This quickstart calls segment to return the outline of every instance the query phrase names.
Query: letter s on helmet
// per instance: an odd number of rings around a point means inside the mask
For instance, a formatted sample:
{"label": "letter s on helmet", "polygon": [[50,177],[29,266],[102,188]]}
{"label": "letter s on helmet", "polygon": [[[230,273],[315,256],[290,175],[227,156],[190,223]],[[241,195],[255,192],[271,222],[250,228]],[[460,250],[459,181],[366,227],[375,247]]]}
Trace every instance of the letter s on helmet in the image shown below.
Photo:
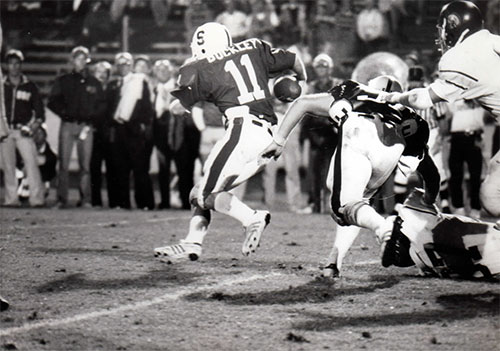
{"label": "letter s on helmet", "polygon": [[484,24],[482,15],[478,7],[470,1],[453,1],[443,6],[440,13],[437,26],[438,30],[438,38],[436,41],[443,53],[470,35],[482,29]]}
{"label": "letter s on helmet", "polygon": [[199,58],[210,56],[227,48],[232,45],[232,39],[228,30],[224,25],[214,22],[208,22],[198,27],[194,32],[191,43],[192,57]]}

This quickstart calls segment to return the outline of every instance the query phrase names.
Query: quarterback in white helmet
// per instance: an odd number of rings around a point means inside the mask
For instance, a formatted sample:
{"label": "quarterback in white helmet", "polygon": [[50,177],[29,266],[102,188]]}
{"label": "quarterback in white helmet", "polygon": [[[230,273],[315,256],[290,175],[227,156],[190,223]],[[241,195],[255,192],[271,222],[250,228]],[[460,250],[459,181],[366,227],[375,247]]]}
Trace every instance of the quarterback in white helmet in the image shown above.
{"label": "quarterback in white helmet", "polygon": [[271,77],[282,75],[294,71],[298,80],[306,80],[306,72],[300,58],[291,51],[274,48],[268,43],[258,39],[250,39],[236,43],[232,43],[231,35],[225,26],[218,23],[210,22],[198,27],[194,33],[191,44],[192,56],[180,69],[177,89],[170,93],[177,99],[172,104],[171,113],[189,111],[197,102],[210,101],[218,107],[225,126],[225,134],[212,149],[204,164],[203,175],[191,192],[190,197],[193,212],[187,236],[178,244],[155,248],[155,256],[166,262],[189,260],[196,260],[201,256],[203,240],[208,232],[212,211],[225,214],[239,221],[244,228],[245,235],[241,251],[246,256],[253,254],[259,245],[261,236],[270,220],[270,213],[265,210],[254,210],[237,198],[230,190],[247,180],[262,169],[265,165],[259,157],[260,152],[272,141],[272,130],[278,121],[271,102],[273,97],[269,88],[269,81]]}

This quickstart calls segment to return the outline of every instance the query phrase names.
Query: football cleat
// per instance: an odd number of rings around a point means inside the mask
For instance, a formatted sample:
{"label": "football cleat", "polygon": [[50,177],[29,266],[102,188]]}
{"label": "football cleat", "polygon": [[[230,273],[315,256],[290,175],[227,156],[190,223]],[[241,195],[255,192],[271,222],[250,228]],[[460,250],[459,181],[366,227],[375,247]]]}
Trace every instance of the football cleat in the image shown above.
{"label": "football cleat", "polygon": [[179,244],[160,247],[154,249],[155,253],[155,257],[159,258],[163,262],[169,263],[173,263],[179,261],[188,260],[194,261],[198,260],[201,255],[202,250],[202,246],[198,243],[186,242],[185,240],[181,240]]}
{"label": "football cleat", "polygon": [[397,216],[394,222],[393,228],[389,240],[385,242],[382,253],[382,264],[384,267],[388,267],[392,265],[399,267],[407,267],[412,266],[415,264],[411,258],[409,251],[411,243],[409,239],[402,233],[401,228],[403,222],[401,217]]}
{"label": "football cleat", "polygon": [[383,261],[384,257],[388,254],[386,254],[387,244],[391,238],[392,233],[394,224],[394,219],[395,221],[396,216],[390,216],[386,218],[384,223],[381,227],[376,230],[376,236],[378,241],[381,246],[381,255]]}
{"label": "football cleat", "polygon": [[252,222],[245,229],[245,239],[242,246],[242,251],[243,255],[248,256],[252,253],[254,253],[256,249],[260,244],[261,236],[264,230],[270,222],[271,216],[268,211],[255,211]]}
{"label": "football cleat", "polygon": [[336,263],[330,263],[323,267],[320,267],[321,273],[322,276],[328,278],[339,278],[340,276],[340,272],[338,268]]}

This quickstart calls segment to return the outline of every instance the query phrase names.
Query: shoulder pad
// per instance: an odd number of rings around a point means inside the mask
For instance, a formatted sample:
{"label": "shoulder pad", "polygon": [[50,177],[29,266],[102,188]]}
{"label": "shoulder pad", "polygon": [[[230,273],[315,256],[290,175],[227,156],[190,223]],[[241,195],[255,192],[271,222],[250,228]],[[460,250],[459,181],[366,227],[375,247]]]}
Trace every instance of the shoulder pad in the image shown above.
{"label": "shoulder pad", "polygon": [[195,80],[197,74],[197,70],[195,64],[197,61],[187,64],[183,65],[180,69],[179,72],[178,83],[179,87],[185,87],[191,85]]}

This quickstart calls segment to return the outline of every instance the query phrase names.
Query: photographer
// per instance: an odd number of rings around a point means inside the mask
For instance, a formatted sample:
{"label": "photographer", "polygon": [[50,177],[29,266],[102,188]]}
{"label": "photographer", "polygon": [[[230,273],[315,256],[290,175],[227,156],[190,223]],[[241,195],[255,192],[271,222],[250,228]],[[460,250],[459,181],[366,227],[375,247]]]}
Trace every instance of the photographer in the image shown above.
{"label": "photographer", "polygon": [[6,55],[7,67],[7,76],[4,82],[4,100],[6,108],[6,116],[10,131],[9,136],[0,143],[0,153],[3,160],[3,165],[5,184],[5,198],[4,205],[15,207],[20,205],[17,193],[18,184],[15,173],[16,165],[16,148],[24,162],[30,189],[29,204],[33,207],[41,207],[45,205],[44,189],[39,168],[37,162],[37,151],[32,136],[34,130],[38,129],[45,119],[44,108],[38,89],[35,84],[22,74],[21,67],[24,57],[20,50],[9,50]]}

